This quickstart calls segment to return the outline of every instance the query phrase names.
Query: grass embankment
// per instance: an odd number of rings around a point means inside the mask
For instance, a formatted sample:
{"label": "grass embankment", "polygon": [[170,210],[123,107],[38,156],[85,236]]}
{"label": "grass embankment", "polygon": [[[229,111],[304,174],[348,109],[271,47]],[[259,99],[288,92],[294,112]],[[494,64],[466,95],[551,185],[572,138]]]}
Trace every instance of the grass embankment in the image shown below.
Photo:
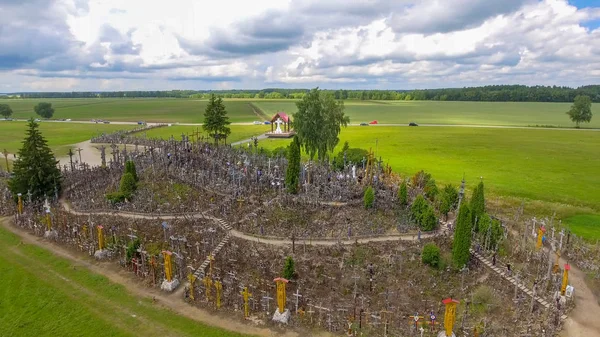
{"label": "grass embankment", "polygon": [[[149,99],[99,99],[38,99],[6,100],[2,102],[10,105],[14,112],[12,117],[19,119],[32,117],[37,118],[32,108],[39,102],[51,102],[55,110],[54,119],[68,119],[79,120],[102,119],[112,121],[178,122],[185,123],[201,123],[207,104],[207,100],[177,99],[163,99],[159,98]],[[250,122],[258,118],[254,113],[248,101],[231,100],[224,103],[231,122]]]}
{"label": "grass embankment", "polygon": [[23,244],[17,236],[0,227],[0,331],[2,336],[190,336],[223,337],[243,335],[207,326],[154,305],[150,298],[138,298],[127,292],[123,286],[112,283],[105,277],[95,274],[83,267],[73,265],[70,261],[57,257],[48,251],[33,245]]}
{"label": "grass embankment", "polygon": [[[498,198],[504,203],[518,205],[523,198],[542,212],[552,214],[555,210],[561,218],[584,212],[600,212],[600,178],[597,174],[600,170],[600,132],[577,131],[439,127],[349,127],[342,130],[340,142],[335,152],[339,151],[345,140],[349,142],[351,147],[370,148],[397,172],[409,176],[422,169],[431,173],[438,183],[451,183],[458,186],[464,172],[468,185],[474,186],[482,176],[486,185],[486,192]],[[279,140],[270,139],[260,141],[259,145],[269,149],[287,145],[290,140]],[[598,235],[600,235],[600,224],[598,224]]]}
{"label": "grass embankment", "polygon": [[[78,143],[89,139],[101,133],[109,133],[117,130],[132,129],[134,125],[93,124],[75,123],[70,123],[66,122],[62,123],[44,122],[42,121],[39,128],[51,148],[57,156],[63,155],[68,152],[69,145]],[[27,122],[16,121],[8,122],[4,121],[0,123],[0,151],[6,149],[11,153],[17,152],[22,146],[22,141],[26,138]]]}
{"label": "grass embankment", "polygon": [[[350,117],[351,123],[356,124],[376,120],[380,123],[389,124],[401,124],[405,125],[411,122],[422,124],[475,125],[526,126],[574,127],[565,112],[570,109],[571,103],[504,102],[451,102],[429,101],[345,101],[345,113]],[[295,101],[283,100],[274,101],[264,100],[253,103],[271,117],[278,111],[283,111],[289,114],[297,112]],[[582,124],[582,127],[600,128],[600,118],[594,118],[590,124]],[[600,110],[600,105],[594,104],[591,110],[596,111]]]}

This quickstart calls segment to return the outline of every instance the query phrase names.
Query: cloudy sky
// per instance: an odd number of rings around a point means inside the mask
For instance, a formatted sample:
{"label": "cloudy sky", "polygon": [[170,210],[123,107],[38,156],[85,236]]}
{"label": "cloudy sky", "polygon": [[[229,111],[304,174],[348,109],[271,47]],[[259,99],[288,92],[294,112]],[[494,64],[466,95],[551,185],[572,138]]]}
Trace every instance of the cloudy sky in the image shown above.
{"label": "cloudy sky", "polygon": [[318,86],[323,88],[408,89],[493,84],[520,84],[569,85],[600,84],[600,1],[596,0],[231,0],[0,0],[0,92],[26,91],[139,90],[199,89],[258,89],[268,87],[303,88]]}

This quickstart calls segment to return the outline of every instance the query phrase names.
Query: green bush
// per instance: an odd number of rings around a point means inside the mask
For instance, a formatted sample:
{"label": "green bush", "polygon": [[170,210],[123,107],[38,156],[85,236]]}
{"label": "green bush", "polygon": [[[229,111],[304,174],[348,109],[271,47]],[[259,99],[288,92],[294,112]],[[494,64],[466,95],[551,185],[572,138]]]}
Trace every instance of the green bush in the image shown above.
{"label": "green bush", "polygon": [[429,179],[426,184],[424,188],[424,192],[428,199],[431,201],[435,200],[435,199],[438,194],[438,188],[434,179]]}
{"label": "green bush", "polygon": [[426,207],[424,211],[421,216],[420,223],[419,221],[420,227],[423,231],[431,231],[437,228],[438,223],[438,219],[434,211],[432,206],[426,205]]}
{"label": "green bush", "polygon": [[449,212],[453,210],[457,207],[458,201],[458,192],[457,188],[452,185],[446,185],[442,190],[439,196],[439,212],[447,217]]}
{"label": "green bush", "polygon": [[472,223],[471,220],[471,214],[469,208],[466,203],[461,203],[456,224],[456,228],[454,235],[452,253],[452,258],[455,268],[462,268],[466,265],[470,258],[471,234]]}
{"label": "green bush", "polygon": [[434,243],[428,243],[423,247],[422,254],[422,262],[433,267],[438,268],[440,264],[440,248]]}
{"label": "green bush", "polygon": [[130,173],[126,173],[121,177],[120,186],[120,193],[122,193],[125,197],[126,198],[130,198],[131,195],[135,192],[136,188],[136,181],[134,176]]}
{"label": "green bush", "polygon": [[136,238],[135,240],[131,242],[127,245],[126,253],[126,257],[128,264],[134,256],[141,243],[140,242],[139,238]]}
{"label": "green bush", "polygon": [[418,223],[420,223],[423,214],[427,207],[427,202],[421,194],[419,194],[415,199],[411,207],[411,215],[414,221]]}
{"label": "green bush", "polygon": [[346,142],[343,149],[334,157],[333,162],[335,169],[339,170],[343,170],[344,166],[344,151],[346,154],[346,164],[351,164],[358,166],[362,165],[363,157],[364,159],[368,158],[368,151],[364,149],[360,148],[347,148],[347,142]]}
{"label": "green bush", "polygon": [[288,148],[286,147],[278,147],[274,149],[273,149],[270,154],[271,157],[287,157],[288,155]]}
{"label": "green bush", "polygon": [[374,192],[372,187],[370,186],[368,186],[364,193],[363,202],[364,200],[364,207],[367,209],[369,209],[373,207],[374,201]]}
{"label": "green bush", "polygon": [[283,276],[284,278],[289,280],[293,278],[295,273],[295,264],[293,258],[289,255],[286,259],[283,271]]}
{"label": "green bush", "polygon": [[125,173],[131,173],[135,179],[136,182],[140,181],[136,171],[136,167],[134,162],[130,160],[126,162],[125,169]]}
{"label": "green bush", "polygon": [[474,189],[470,205],[471,216],[471,220],[476,232],[479,232],[479,228],[478,224],[480,219],[484,216],[485,212],[484,184],[481,181],[475,189]]}
{"label": "green bush", "polygon": [[403,180],[400,186],[398,196],[399,205],[404,206],[408,205],[408,194],[407,185],[405,180]]}
{"label": "green bush", "polygon": [[125,201],[125,196],[123,193],[119,192],[114,192],[112,193],[107,193],[106,196],[105,196],[108,201],[113,204],[120,203]]}

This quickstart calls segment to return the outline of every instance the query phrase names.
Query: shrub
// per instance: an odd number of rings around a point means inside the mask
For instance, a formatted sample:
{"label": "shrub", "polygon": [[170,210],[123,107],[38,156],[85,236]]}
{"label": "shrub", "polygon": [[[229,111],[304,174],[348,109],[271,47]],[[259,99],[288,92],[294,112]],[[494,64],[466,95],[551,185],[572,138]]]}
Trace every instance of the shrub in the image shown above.
{"label": "shrub", "polygon": [[456,268],[461,268],[466,265],[470,257],[470,253],[469,251],[471,244],[471,214],[469,208],[466,203],[462,203],[460,207],[456,224],[456,229],[454,235],[452,254],[452,259]]}
{"label": "shrub", "polygon": [[295,273],[295,264],[293,258],[289,255],[286,259],[283,271],[283,276],[284,278],[289,280],[293,278]]}
{"label": "shrub", "polygon": [[408,203],[408,196],[407,185],[405,180],[404,179],[400,186],[398,196],[398,200],[400,205],[402,206],[406,206]]}
{"label": "shrub", "polygon": [[423,247],[422,254],[422,262],[426,264],[436,268],[439,267],[440,263],[440,250],[438,246],[434,243],[428,243]]}
{"label": "shrub", "polygon": [[131,242],[127,245],[126,253],[126,257],[128,264],[134,256],[136,252],[140,245],[140,241],[137,237],[135,240]]}
{"label": "shrub", "polygon": [[363,202],[364,200],[364,207],[367,209],[369,209],[373,207],[374,201],[374,192],[372,187],[370,186],[368,186],[364,193]]}
{"label": "shrub", "polygon": [[485,212],[484,186],[481,181],[475,189],[474,189],[470,205],[471,215],[471,220],[476,232],[480,231],[479,230],[478,225],[479,220],[484,216]]}
{"label": "shrub", "polygon": [[333,162],[334,167],[338,170],[343,170],[344,166],[344,151],[346,154],[346,165],[351,163],[358,166],[362,164],[363,159],[368,158],[368,151],[364,149],[360,148],[352,148],[346,147],[347,143],[346,141],[343,149],[334,157]]}
{"label": "shrub", "polygon": [[426,207],[424,211],[421,216],[420,223],[420,228],[424,231],[431,231],[437,228],[438,223],[438,219],[434,211],[432,206],[426,205]]}
{"label": "shrub", "polygon": [[111,193],[107,193],[106,195],[106,198],[109,202],[113,204],[120,203],[124,202],[125,198],[125,196],[123,193],[119,192],[115,192]]}
{"label": "shrub", "polygon": [[427,202],[426,201],[422,195],[418,195],[413,202],[412,206],[411,207],[411,215],[414,221],[418,223],[420,223],[423,214],[427,206]]}
{"label": "shrub", "polygon": [[125,169],[125,173],[131,173],[135,179],[136,182],[140,181],[136,171],[136,167],[134,162],[130,160],[126,162]]}
{"label": "shrub", "polygon": [[429,179],[426,184],[424,188],[424,190],[425,194],[430,201],[434,200],[438,194],[438,188],[434,179]]}
{"label": "shrub", "polygon": [[446,185],[440,194],[439,209],[440,213],[447,217],[449,212],[455,209],[457,205],[458,201],[458,192],[457,188],[452,185]]}
{"label": "shrub", "polygon": [[431,178],[431,174],[427,173],[422,170],[418,172],[412,177],[412,187],[415,188],[424,188],[427,184]]}
{"label": "shrub", "polygon": [[121,177],[120,186],[120,193],[123,194],[125,198],[130,198],[131,195],[135,192],[136,188],[136,181],[134,176],[130,173],[126,173]]}

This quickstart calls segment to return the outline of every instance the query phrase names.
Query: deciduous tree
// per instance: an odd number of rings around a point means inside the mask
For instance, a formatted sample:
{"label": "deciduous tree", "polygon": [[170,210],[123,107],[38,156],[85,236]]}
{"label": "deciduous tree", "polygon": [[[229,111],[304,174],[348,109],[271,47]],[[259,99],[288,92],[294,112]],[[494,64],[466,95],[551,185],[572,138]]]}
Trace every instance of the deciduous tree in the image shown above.
{"label": "deciduous tree", "polygon": [[21,193],[24,195],[29,191],[32,196],[32,200],[43,200],[45,197],[54,195],[55,191],[60,191],[61,173],[57,166],[58,162],[47,144],[47,142],[38,129],[39,125],[30,119],[28,126],[27,135],[21,148],[18,153],[18,157],[13,166],[13,176],[9,182],[10,191],[14,194]]}
{"label": "deciduous tree", "polygon": [[37,104],[34,108],[35,113],[43,118],[47,119],[52,118],[53,115],[55,111],[51,103],[43,102],[41,102]]}
{"label": "deciduous tree", "polygon": [[13,112],[9,105],[7,104],[0,104],[0,115],[7,119],[11,116]]}
{"label": "deciduous tree", "polygon": [[592,103],[590,97],[585,95],[579,95],[574,98],[574,103],[571,108],[567,113],[572,121],[576,123],[576,127],[579,128],[579,124],[582,122],[590,122],[592,118],[592,114],[591,107]]}
{"label": "deciduous tree", "polygon": [[327,156],[328,152],[332,151],[339,142],[339,135],[342,126],[346,127],[349,122],[349,117],[345,116],[344,111],[344,105],[342,101],[336,101],[332,94],[323,92],[316,88],[305,95],[302,100],[296,103],[298,110],[293,116],[292,124],[302,146],[313,160],[316,155],[319,160],[324,160]]}

